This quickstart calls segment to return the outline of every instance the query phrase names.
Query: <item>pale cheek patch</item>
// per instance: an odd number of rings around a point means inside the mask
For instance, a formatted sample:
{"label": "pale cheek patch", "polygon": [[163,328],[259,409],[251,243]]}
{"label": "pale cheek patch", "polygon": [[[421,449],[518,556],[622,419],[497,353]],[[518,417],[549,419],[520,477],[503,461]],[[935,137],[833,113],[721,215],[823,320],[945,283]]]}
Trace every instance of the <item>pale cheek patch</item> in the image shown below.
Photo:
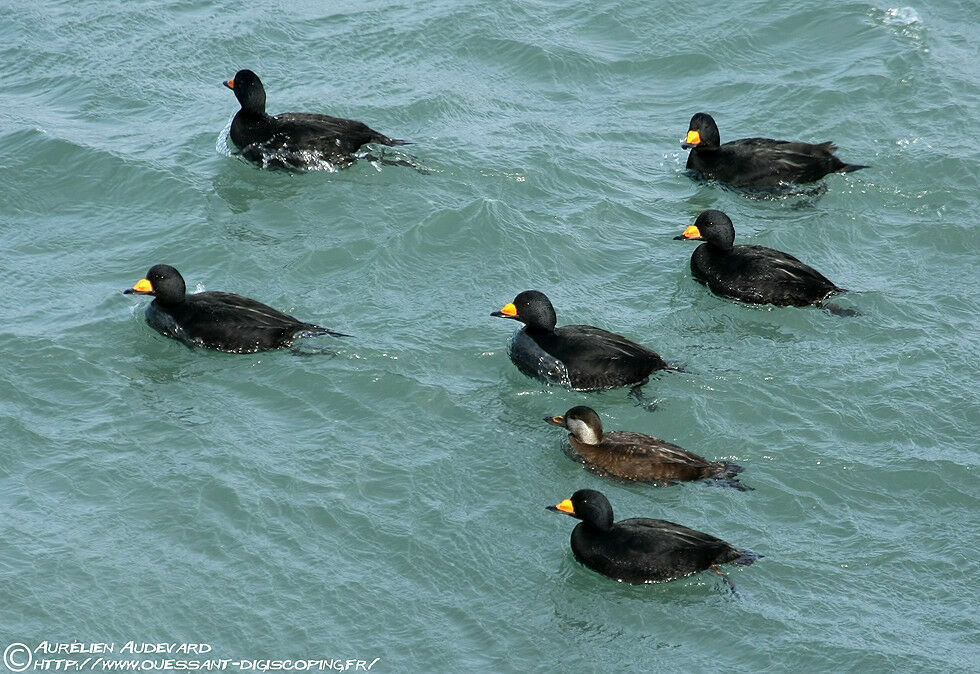
{"label": "pale cheek patch", "polygon": [[593,430],[581,420],[577,419],[570,419],[566,418],[566,425],[569,431],[580,441],[586,444],[595,445],[599,443],[599,439]]}

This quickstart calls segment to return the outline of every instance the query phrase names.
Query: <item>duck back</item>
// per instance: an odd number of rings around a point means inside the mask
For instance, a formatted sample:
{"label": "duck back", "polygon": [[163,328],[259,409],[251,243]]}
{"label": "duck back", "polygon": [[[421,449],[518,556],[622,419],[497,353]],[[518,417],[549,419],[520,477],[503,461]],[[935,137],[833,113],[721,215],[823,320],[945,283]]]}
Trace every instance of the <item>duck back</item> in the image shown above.
{"label": "duck back", "polygon": [[592,445],[581,442],[574,436],[569,437],[572,458],[581,462],[593,472],[626,480],[672,484],[678,481],[688,481],[720,476],[730,477],[728,468],[731,464],[710,461],[679,446],[644,434],[625,431],[604,432],[600,443]]}
{"label": "duck back", "polygon": [[289,346],[296,337],[325,331],[320,326],[304,322],[255,300],[231,293],[209,291],[188,295],[179,304],[165,305],[154,299],[146,311],[147,322],[160,333],[179,340],[190,346],[199,346],[228,352],[247,353]]}
{"label": "duck back", "polygon": [[592,390],[640,384],[645,382],[652,372],[669,367],[657,353],[620,335],[596,327],[584,325],[570,325],[557,328],[553,331],[535,331],[526,333],[537,346],[550,356],[563,364],[567,371],[571,387],[578,390]]}
{"label": "duck back", "polygon": [[630,583],[663,582],[690,575],[707,569],[713,565],[732,562],[742,559],[745,553],[716,537],[668,521],[645,518],[631,518],[616,523],[608,531],[602,531],[584,522],[577,525],[572,533],[571,546],[574,554],[581,563],[602,574]]}
{"label": "duck back", "polygon": [[405,142],[390,138],[372,129],[362,122],[319,114],[299,113],[284,113],[274,117],[264,114],[258,114],[241,110],[233,120],[230,132],[231,140],[242,150],[293,153],[314,153],[325,159],[349,156],[368,143],[378,143],[386,145],[399,145]]}
{"label": "duck back", "polygon": [[694,278],[706,285],[717,295],[749,303],[783,306],[807,306],[821,301],[829,295],[842,290],[819,272],[791,255],[766,247],[751,245],[737,245],[730,251],[723,251],[708,244],[701,244],[691,257],[691,268]]}
{"label": "duck back", "polygon": [[831,142],[813,144],[763,138],[747,138],[729,142],[716,147],[694,148],[689,155],[686,168],[697,171],[707,178],[712,178],[736,187],[768,187],[791,183],[807,183],[814,182],[833,172],[847,172],[867,167],[847,164],[833,154],[837,147]]}

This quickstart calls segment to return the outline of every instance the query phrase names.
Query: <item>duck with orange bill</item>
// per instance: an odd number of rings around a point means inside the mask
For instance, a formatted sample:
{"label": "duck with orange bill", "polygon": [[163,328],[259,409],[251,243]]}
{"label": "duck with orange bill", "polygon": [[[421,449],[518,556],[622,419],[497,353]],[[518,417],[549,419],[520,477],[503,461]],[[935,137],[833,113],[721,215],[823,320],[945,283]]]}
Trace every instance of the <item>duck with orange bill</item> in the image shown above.
{"label": "duck with orange bill", "polygon": [[691,575],[710,568],[720,575],[734,591],[734,587],[720,568],[720,564],[749,565],[762,557],[756,553],[736,548],[725,541],[708,534],[664,520],[645,518],[632,518],[614,522],[613,508],[603,493],[589,489],[582,489],[548,510],[564,513],[581,521],[573,529],[570,542],[574,557],[587,568],[619,581],[635,584],[665,582]]}
{"label": "duck with orange bill", "polygon": [[707,210],[699,215],[694,224],[686,228],[675,240],[695,240],[704,242],[696,248],[691,257],[691,270],[695,279],[708,287],[714,294],[747,303],[786,306],[823,306],[836,313],[851,315],[857,312],[823,303],[829,296],[845,291],[819,272],[788,253],[757,245],[734,245],[735,230],[731,220],[723,211]]}
{"label": "duck with orange bill", "polygon": [[834,153],[837,148],[832,142],[814,144],[755,137],[736,140],[722,144],[716,122],[709,114],[701,112],[692,117],[686,137],[682,142],[682,147],[691,150],[685,167],[705,178],[717,180],[735,187],[771,187],[788,184],[812,183],[831,173],[846,173],[869,167],[864,165],[844,163]]}
{"label": "duck with orange bill", "polygon": [[146,307],[146,322],[164,336],[178,340],[189,346],[234,353],[252,353],[291,346],[297,338],[324,335],[339,337],[349,336],[312,323],[304,322],[255,300],[235,294],[213,291],[187,294],[183,277],[174,267],[163,264],[154,265],[132,288],[124,290],[124,294],[152,295],[155,299]]}
{"label": "duck with orange bill", "polygon": [[509,351],[510,357],[519,370],[526,375],[584,391],[627,386],[636,388],[646,383],[651,374],[659,370],[673,369],[655,352],[620,335],[590,325],[572,325],[557,327],[557,316],[552,303],[544,293],[536,290],[527,290],[517,295],[514,300],[498,311],[492,312],[491,316],[512,319],[525,325],[514,334]]}

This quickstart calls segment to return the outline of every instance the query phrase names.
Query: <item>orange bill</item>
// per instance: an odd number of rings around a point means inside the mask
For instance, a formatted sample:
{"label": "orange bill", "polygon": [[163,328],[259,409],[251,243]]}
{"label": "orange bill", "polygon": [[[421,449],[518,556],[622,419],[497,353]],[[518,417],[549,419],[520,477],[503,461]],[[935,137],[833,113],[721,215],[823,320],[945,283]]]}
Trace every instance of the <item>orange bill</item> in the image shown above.
{"label": "orange bill", "polygon": [[556,506],[555,507],[557,510],[573,515],[575,514],[573,505],[570,499],[565,499]]}
{"label": "orange bill", "polygon": [[152,293],[154,289],[151,282],[148,279],[144,278],[139,281],[133,286],[133,290],[138,293]]}

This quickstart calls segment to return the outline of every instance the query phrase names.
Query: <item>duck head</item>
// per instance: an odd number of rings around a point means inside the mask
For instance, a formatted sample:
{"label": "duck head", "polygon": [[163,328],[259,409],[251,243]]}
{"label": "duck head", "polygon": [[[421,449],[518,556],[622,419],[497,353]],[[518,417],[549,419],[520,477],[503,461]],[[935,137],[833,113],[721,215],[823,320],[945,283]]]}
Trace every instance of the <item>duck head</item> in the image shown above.
{"label": "duck head", "polygon": [[545,421],[552,425],[566,428],[576,439],[585,444],[596,445],[601,441],[603,433],[603,427],[599,416],[593,409],[586,406],[578,406],[570,409],[562,416],[545,417]]}
{"label": "duck head", "polygon": [[137,282],[133,287],[124,290],[123,294],[139,294],[155,296],[162,304],[177,304],[184,300],[186,289],[184,280],[179,272],[174,267],[163,264],[154,265],[147,273],[146,277]]}
{"label": "duck head", "polygon": [[571,498],[566,499],[555,506],[548,506],[547,509],[556,512],[562,512],[578,519],[601,530],[607,530],[611,528],[614,520],[612,507],[607,498],[600,492],[588,489],[575,491]]}
{"label": "duck head", "polygon": [[717,125],[711,116],[707,113],[699,112],[692,117],[689,126],[689,130],[686,137],[681,143],[682,148],[686,149],[701,148],[699,149],[720,147],[720,137]]}
{"label": "duck head", "polygon": [[254,72],[247,69],[238,71],[232,79],[222,83],[234,92],[243,110],[254,113],[265,114],[266,96],[262,82]]}
{"label": "duck head", "polygon": [[527,290],[516,296],[512,302],[505,305],[501,310],[492,312],[490,316],[514,319],[523,323],[530,328],[542,330],[553,331],[557,322],[557,317],[552,304],[545,294],[535,290]]}
{"label": "duck head", "polygon": [[689,226],[682,234],[673,238],[677,240],[701,240],[719,249],[730,252],[734,247],[735,232],[733,224],[729,217],[722,211],[710,209],[700,214],[693,225]]}

